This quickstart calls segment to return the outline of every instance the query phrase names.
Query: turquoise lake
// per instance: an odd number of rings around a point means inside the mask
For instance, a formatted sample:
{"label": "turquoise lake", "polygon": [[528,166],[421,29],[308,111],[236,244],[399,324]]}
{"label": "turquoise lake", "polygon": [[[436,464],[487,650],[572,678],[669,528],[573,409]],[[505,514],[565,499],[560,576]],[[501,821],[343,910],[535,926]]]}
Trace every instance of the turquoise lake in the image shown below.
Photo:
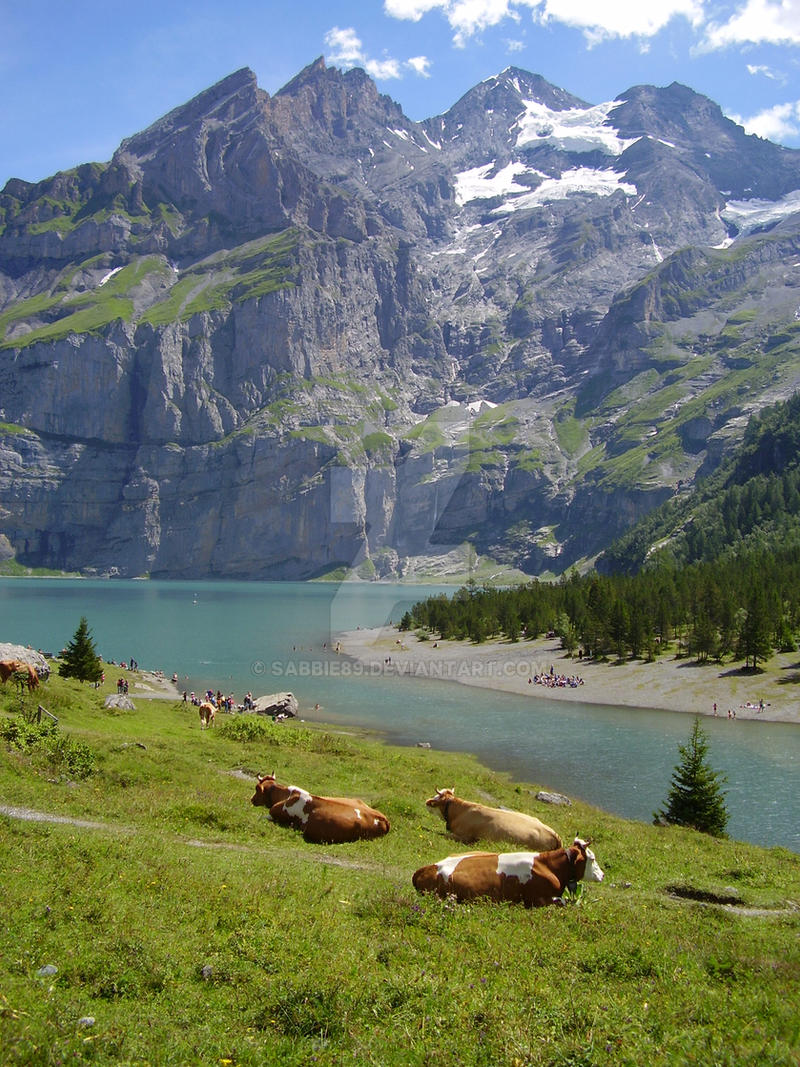
{"label": "turquoise lake", "polygon": [[[679,746],[687,740],[692,721],[687,715],[518,697],[436,680],[360,673],[330,651],[337,632],[396,621],[411,604],[438,591],[437,587],[356,583],[171,582],[64,579],[0,579],[0,639],[57,653],[72,636],[82,615],[86,616],[99,654],[118,662],[136,659],[141,667],[178,673],[181,686],[198,692],[210,688],[241,695],[292,690],[304,710],[320,703],[319,719],[335,724],[368,727],[400,745],[428,741],[435,748],[473,752],[490,767],[509,773],[516,780],[534,783],[583,799],[606,810],[649,822],[666,797]],[[779,845],[800,853],[800,726],[753,721],[702,719],[710,741],[709,759],[715,770],[725,774],[730,836],[768,846]],[[564,833],[591,833],[591,827],[564,827]],[[457,782],[457,790],[468,797],[470,782]]]}

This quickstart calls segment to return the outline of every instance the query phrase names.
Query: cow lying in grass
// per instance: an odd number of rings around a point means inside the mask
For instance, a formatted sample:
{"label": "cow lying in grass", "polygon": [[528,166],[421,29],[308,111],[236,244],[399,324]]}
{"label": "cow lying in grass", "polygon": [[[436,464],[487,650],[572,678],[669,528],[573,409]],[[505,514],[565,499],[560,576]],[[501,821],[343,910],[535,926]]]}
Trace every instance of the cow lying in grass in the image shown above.
{"label": "cow lying in grass", "polygon": [[460,901],[482,898],[513,903],[521,903],[527,908],[562,903],[563,892],[568,888],[574,892],[580,880],[599,882],[605,877],[586,841],[576,837],[572,846],[544,852],[489,853],[480,852],[448,857],[437,863],[418,868],[411,881],[418,892],[432,892],[442,898],[454,897]]}
{"label": "cow lying in grass", "polygon": [[256,806],[268,806],[270,818],[277,824],[301,831],[305,840],[314,843],[334,844],[382,836],[390,831],[390,823],[386,816],[357,798],[315,796],[296,786],[278,784],[273,775],[258,776],[256,790],[250,802]]}
{"label": "cow lying in grass", "polygon": [[478,840],[513,841],[533,849],[546,850],[559,848],[562,844],[560,836],[551,828],[533,816],[524,813],[489,807],[479,803],[466,801],[456,796],[453,789],[437,789],[436,795],[426,801],[427,806],[439,810],[450,833],[458,840],[468,844]]}

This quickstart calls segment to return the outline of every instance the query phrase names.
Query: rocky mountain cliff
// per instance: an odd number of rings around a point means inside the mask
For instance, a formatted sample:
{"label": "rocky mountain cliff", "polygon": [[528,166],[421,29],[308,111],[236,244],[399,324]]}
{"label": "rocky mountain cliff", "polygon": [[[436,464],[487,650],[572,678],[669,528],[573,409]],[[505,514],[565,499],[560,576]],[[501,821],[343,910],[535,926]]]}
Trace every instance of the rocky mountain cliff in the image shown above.
{"label": "rocky mountain cliff", "polygon": [[28,566],[123,576],[305,578],[347,565],[365,576],[400,576],[477,554],[531,573],[558,572],[593,556],[631,523],[709,469],[739,440],[750,413],[795,391],[800,375],[800,153],[745,134],[714,103],[682,86],[639,86],[594,106],[513,67],[472,89],[444,115],[415,123],[359,69],[343,73],[317,60],[273,97],[259,89],[252,71],[239,71],[121,144],[110,163],[84,165],[35,184],[12,179],[0,195],[0,555]]}

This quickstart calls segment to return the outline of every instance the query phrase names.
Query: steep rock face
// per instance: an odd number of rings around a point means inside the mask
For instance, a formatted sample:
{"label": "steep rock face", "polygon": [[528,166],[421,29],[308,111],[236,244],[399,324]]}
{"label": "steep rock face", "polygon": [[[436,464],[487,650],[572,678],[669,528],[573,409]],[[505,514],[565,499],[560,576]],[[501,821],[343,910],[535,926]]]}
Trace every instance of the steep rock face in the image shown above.
{"label": "steep rock face", "polygon": [[745,135],[714,103],[682,86],[636,86],[610,102],[592,105],[515,67],[474,87],[444,115],[415,124],[359,70],[342,73],[317,60],[271,98],[247,69],[237,72],[122,143],[109,164],[83,166],[33,185],[13,179],[0,195],[0,552],[28,564],[100,574],[303,578],[346,564],[384,577],[463,544],[532,573],[558,571],[595,554],[637,517],[715,464],[741,432],[748,412],[795,389],[799,379],[800,154]]}

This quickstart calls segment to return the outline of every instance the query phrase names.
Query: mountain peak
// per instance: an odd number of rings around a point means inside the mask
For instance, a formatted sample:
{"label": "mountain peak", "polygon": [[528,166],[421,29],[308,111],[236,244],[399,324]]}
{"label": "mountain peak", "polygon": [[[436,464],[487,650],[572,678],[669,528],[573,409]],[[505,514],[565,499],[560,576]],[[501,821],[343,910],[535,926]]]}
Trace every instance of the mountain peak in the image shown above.
{"label": "mountain peak", "polygon": [[186,103],[171,111],[143,131],[123,141],[118,151],[135,155],[145,155],[152,151],[154,146],[176,131],[223,110],[240,112],[253,106],[257,101],[259,92],[256,76],[251,69],[244,66],[203,91]]}
{"label": "mountain peak", "polygon": [[320,55],[311,63],[304,68],[276,93],[276,96],[288,95],[289,96],[294,95],[302,88],[310,83],[318,81],[320,77],[326,73],[327,69],[324,56]]}
{"label": "mountain peak", "polygon": [[539,74],[530,72],[516,66],[510,66],[483,84],[507,86],[518,93],[521,99],[532,100],[544,104],[553,110],[563,110],[589,107],[588,103],[563,89],[552,84]]}

